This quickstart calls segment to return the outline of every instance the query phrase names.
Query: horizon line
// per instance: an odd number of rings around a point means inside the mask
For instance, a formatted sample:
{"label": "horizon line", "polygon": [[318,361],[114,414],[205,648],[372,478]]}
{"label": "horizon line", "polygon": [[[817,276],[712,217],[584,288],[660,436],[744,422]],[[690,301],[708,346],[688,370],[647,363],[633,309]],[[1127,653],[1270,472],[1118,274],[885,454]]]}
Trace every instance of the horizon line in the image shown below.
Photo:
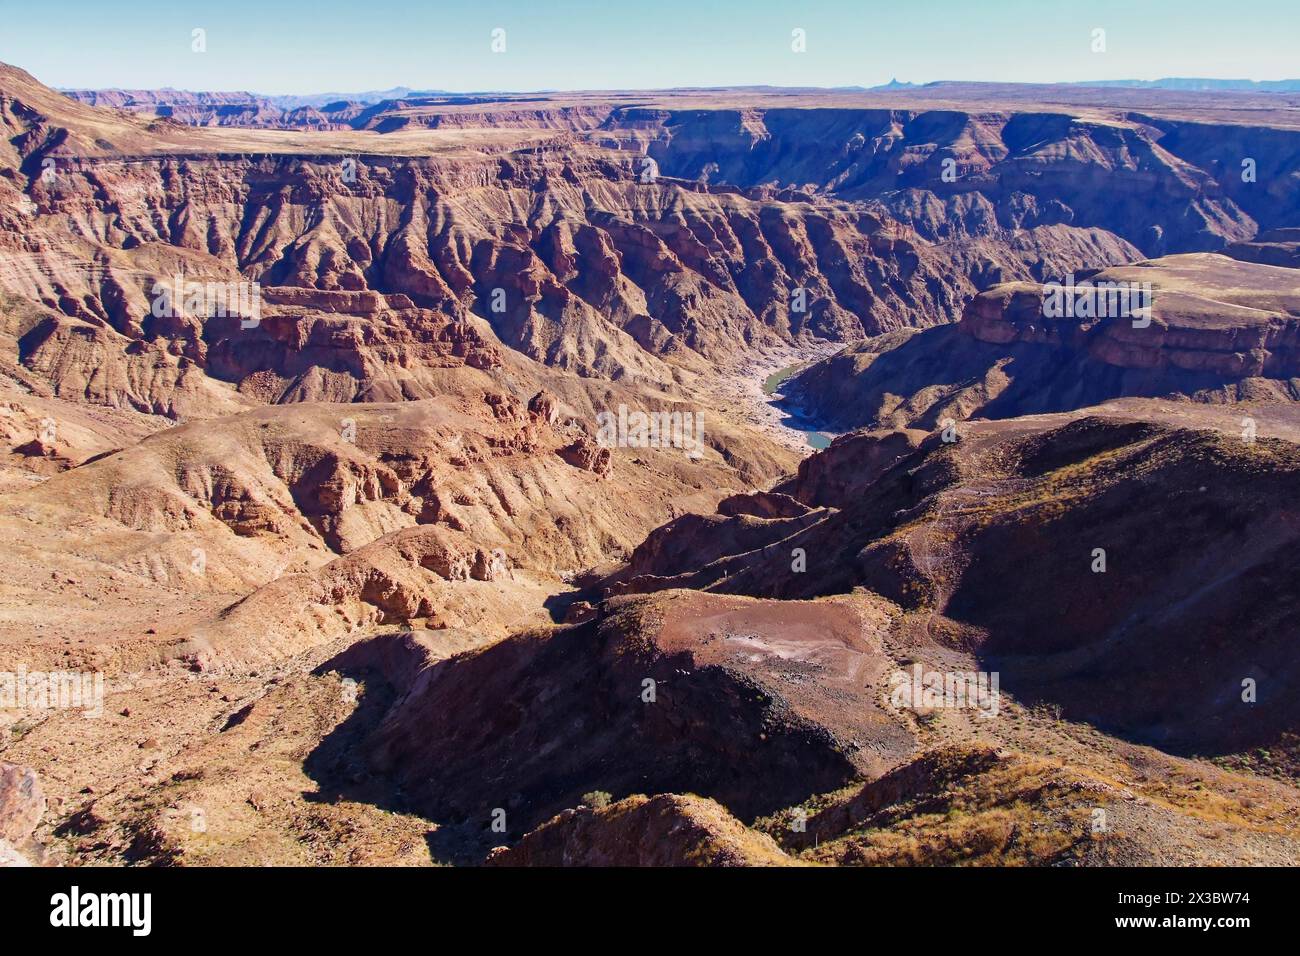
{"label": "horizon line", "polygon": [[[342,96],[394,92],[401,89],[411,93],[435,93],[454,96],[491,95],[525,95],[579,93],[664,93],[688,91],[771,90],[779,91],[850,92],[895,91],[908,88],[916,89],[959,84],[1002,86],[1116,87],[1125,88],[1127,84],[1156,84],[1166,82],[1248,83],[1254,86],[1293,83],[1300,85],[1300,76],[1269,79],[1255,79],[1236,76],[1163,76],[1152,79],[1127,78],[1121,79],[1063,80],[942,79],[923,81],[907,81],[894,78],[887,82],[871,85],[846,84],[829,86],[746,83],[699,85],[692,84],[662,87],[636,86],[551,87],[531,89],[474,89],[456,90],[447,88],[411,86],[405,84],[356,90],[315,90],[307,92],[273,92],[244,88],[204,88],[164,86],[49,86],[57,92],[168,92],[201,94],[238,93],[267,98]],[[1274,92],[1224,89],[1220,90],[1165,90],[1169,92]]]}

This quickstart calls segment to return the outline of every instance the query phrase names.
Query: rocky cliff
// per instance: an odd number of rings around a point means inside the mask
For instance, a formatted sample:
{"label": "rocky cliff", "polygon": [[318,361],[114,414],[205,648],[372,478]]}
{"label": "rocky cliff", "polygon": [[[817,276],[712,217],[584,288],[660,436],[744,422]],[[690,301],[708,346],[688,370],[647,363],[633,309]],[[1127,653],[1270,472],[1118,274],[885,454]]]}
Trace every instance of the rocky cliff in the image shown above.
{"label": "rocky cliff", "polygon": [[1077,302],[1095,301],[1104,313],[1124,310],[1108,308],[1113,289],[1150,290],[1150,306],[1132,314],[1047,316],[1051,286],[1016,283],[998,286],[973,298],[957,324],[915,332],[910,330],[868,339],[806,369],[783,388],[791,404],[831,428],[846,429],[887,425],[931,428],[944,419],[1000,418],[1078,408],[1122,397],[1156,397],[1216,403],[1253,400],[1300,401],[1300,284],[1293,269],[1242,262],[1216,254],[1187,254],[1078,276]]}

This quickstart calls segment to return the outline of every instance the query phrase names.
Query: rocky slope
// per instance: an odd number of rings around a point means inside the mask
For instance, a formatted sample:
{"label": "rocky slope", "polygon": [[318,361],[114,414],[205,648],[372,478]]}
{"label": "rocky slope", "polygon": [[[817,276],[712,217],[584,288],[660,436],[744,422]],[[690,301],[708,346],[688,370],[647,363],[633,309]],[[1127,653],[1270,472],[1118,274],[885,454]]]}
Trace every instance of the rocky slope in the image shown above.
{"label": "rocky slope", "polygon": [[1228,255],[1243,261],[1292,268],[1300,268],[1300,229],[1294,228],[1263,230],[1250,241],[1233,243],[1222,250]]}
{"label": "rocky slope", "polygon": [[[813,101],[796,93],[716,90],[707,95],[599,93],[552,96],[422,96],[361,105],[344,101],[277,114],[253,94],[192,94],[176,91],[80,91],[69,94],[80,100],[152,112],[167,110],[196,126],[217,123],[310,127],[326,123],[390,132],[413,128],[513,126],[587,133],[591,141],[646,149],[665,175],[749,188],[768,185],[878,202],[928,240],[1061,223],[1105,229],[1136,245],[1147,255],[1218,249],[1228,242],[1249,238],[1258,227],[1292,226],[1300,216],[1296,195],[1299,134],[1286,97],[1014,85],[947,83],[887,92],[824,92]],[[229,115],[216,114],[213,105],[231,103]]]}
{"label": "rocky slope", "polygon": [[744,827],[713,801],[684,795],[661,795],[650,798],[635,796],[598,810],[582,807],[562,813],[535,830],[513,847],[500,849],[487,859],[489,866],[781,866],[793,863],[769,837]]}
{"label": "rocky slope", "polygon": [[[863,772],[877,772],[912,750],[912,736],[905,723],[873,700],[866,684],[884,681],[879,639],[888,619],[869,603],[844,601],[798,605],[684,594],[612,604],[608,620],[549,633],[534,631],[415,670],[381,673],[394,686],[398,701],[367,738],[365,763],[393,779],[407,804],[433,819],[455,822],[486,835],[495,807],[503,809],[507,834],[519,836],[595,789],[615,794],[689,792],[712,797],[744,819],[785,807],[812,793],[837,788]],[[358,646],[325,665],[360,679],[378,649]],[[859,669],[843,681],[801,681],[799,676],[861,661]]]}
{"label": "rocky slope", "polygon": [[1004,284],[973,298],[957,324],[915,332],[907,330],[868,339],[810,367],[782,387],[789,404],[831,429],[891,426],[933,427],[945,419],[1001,418],[1078,408],[1122,397],[1156,397],[1203,402],[1300,401],[1300,286],[1292,269],[1237,261],[1212,253],[1168,257],[1078,276],[1077,302],[1090,298],[1101,304],[1109,293],[1095,291],[1110,283],[1149,284],[1153,302],[1141,315],[1046,316],[1045,285]]}
{"label": "rocky slope", "polygon": [[[1111,116],[1032,110],[1020,112],[897,109],[629,110],[615,116],[636,127],[665,174],[752,186],[773,182],[846,198],[874,201],[929,240],[1057,224],[1102,228],[1139,247],[1145,255],[1217,249],[1230,241],[1249,238],[1259,226],[1292,226],[1299,218],[1295,178],[1300,160],[1300,131],[1153,119],[1136,113]],[[1251,183],[1241,181],[1241,158],[1257,156],[1265,166]],[[818,151],[802,148],[808,142],[824,144]]]}
{"label": "rocky slope", "polygon": [[[1282,423],[1244,436],[1231,414],[1190,428],[1177,419],[1161,425],[1159,408],[964,423],[950,443],[938,432],[856,432],[802,463],[798,475],[773,489],[781,513],[767,507],[773,495],[757,495],[752,505],[723,505],[714,516],[684,516],[651,534],[622,569],[600,582],[606,593],[624,594],[684,587],[767,598],[805,599],[863,588],[896,602],[908,615],[899,637],[933,653],[940,647],[974,655],[1016,698],[1050,702],[1073,717],[1174,752],[1235,753],[1286,741],[1300,718],[1288,702],[1295,675],[1283,635],[1293,629],[1297,608],[1283,570],[1297,528],[1287,491],[1298,463],[1294,427],[1300,416],[1290,405],[1272,409]],[[1246,680],[1272,688],[1244,704],[1241,690]],[[1276,428],[1291,440],[1261,437]]]}
{"label": "rocky slope", "polygon": [[[1036,269],[1102,265],[1132,258],[1132,247],[1102,232],[1051,226],[1005,243],[981,238],[945,247],[924,243],[884,219],[835,203],[785,203],[671,182],[637,183],[632,160],[550,151],[507,159],[483,157],[453,165],[390,159],[357,165],[355,183],[345,183],[337,160],[201,161],[178,166],[174,160],[110,168],[73,164],[48,184],[37,181],[10,226],[25,241],[4,251],[4,274],[12,292],[102,330],[95,335],[117,346],[187,358],[208,375],[230,382],[254,371],[282,372],[283,358],[266,341],[280,316],[295,320],[294,307],[368,320],[380,313],[413,330],[391,348],[409,348],[409,341],[474,333],[439,330],[448,323],[491,327],[494,338],[536,360],[591,376],[671,382],[665,359],[687,370],[804,336],[844,339],[904,326],[935,324],[957,311],[964,296],[996,278],[1030,278]],[[192,281],[258,281],[264,289],[263,326],[248,332],[245,322],[203,322],[205,316],[186,314],[164,322],[151,316],[152,287],[182,273]],[[296,350],[353,335],[344,328],[295,345]],[[213,353],[241,353],[242,362],[213,364]],[[129,206],[93,198],[101,193],[130,195]],[[42,329],[30,348],[43,347],[53,331]],[[330,365],[310,352],[299,360],[317,367]]]}
{"label": "rocky slope", "polygon": [[[202,376],[246,386],[249,376],[279,376],[289,397],[347,398],[348,385],[314,381],[345,370],[364,396],[371,363],[400,360],[404,369],[427,363],[426,343],[475,355],[484,322],[501,342],[536,360],[587,375],[664,383],[732,356],[805,337],[842,340],[949,321],[972,294],[999,281],[1026,280],[1133,260],[1139,253],[1221,247],[1283,217],[1296,201],[1284,168],[1268,179],[1275,198],[1253,219],[1215,176],[1162,146],[1174,133],[1147,123],[1039,113],[989,114],[859,109],[658,109],[562,98],[527,109],[557,109],[556,140],[509,152],[471,150],[453,160],[288,155],[257,160],[223,154],[222,140],[73,102],[8,69],[11,142],[18,143],[8,235],[25,237],[4,252],[5,287],[97,332],[49,318],[33,335],[26,362],[82,391],[89,365],[111,364],[121,380],[148,379],[143,390],[199,389]],[[196,279],[260,282],[266,290],[266,327],[251,330],[186,313],[160,322],[149,311],[152,284],[182,272]],[[543,128],[520,117],[524,102],[402,104],[403,123],[439,127]],[[175,415],[204,414],[212,398],[154,401],[104,383],[99,400]],[[337,351],[376,321],[386,326],[365,359]],[[125,166],[103,154],[117,144],[156,157]],[[303,310],[340,316],[302,336]],[[795,142],[843,143],[843,147],[798,151]],[[1133,225],[1156,221],[1154,238]]]}

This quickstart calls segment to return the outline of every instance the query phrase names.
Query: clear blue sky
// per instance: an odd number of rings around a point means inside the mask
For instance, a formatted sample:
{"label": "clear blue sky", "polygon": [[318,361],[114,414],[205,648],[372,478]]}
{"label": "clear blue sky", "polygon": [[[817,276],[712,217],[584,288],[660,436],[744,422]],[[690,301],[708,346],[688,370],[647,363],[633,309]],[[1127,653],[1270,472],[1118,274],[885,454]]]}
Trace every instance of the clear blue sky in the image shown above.
{"label": "clear blue sky", "polygon": [[[26,69],[48,85],[67,87],[171,87],[199,90],[244,89],[267,93],[349,92],[398,86],[468,90],[647,88],[694,85],[876,85],[896,76],[904,80],[1064,81],[1195,76],[1276,80],[1300,75],[1300,2],[1296,0],[1036,0],[749,0],[280,0],[0,0],[0,59]],[[191,53],[191,29],[207,29],[207,53]],[[490,52],[491,30],[506,29],[506,53]],[[791,52],[791,29],[807,32],[807,53]],[[1091,32],[1106,29],[1107,52],[1091,52]]]}

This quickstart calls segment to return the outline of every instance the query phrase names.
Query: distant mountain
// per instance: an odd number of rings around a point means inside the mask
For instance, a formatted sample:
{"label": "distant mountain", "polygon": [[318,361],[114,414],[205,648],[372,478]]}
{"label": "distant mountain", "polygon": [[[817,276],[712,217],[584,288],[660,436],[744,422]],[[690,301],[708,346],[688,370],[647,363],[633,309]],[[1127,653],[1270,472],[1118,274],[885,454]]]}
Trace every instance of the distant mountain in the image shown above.
{"label": "distant mountain", "polygon": [[888,83],[869,88],[870,92],[905,90],[916,89],[930,84],[920,84],[909,82],[901,82],[896,78],[892,78]]}

